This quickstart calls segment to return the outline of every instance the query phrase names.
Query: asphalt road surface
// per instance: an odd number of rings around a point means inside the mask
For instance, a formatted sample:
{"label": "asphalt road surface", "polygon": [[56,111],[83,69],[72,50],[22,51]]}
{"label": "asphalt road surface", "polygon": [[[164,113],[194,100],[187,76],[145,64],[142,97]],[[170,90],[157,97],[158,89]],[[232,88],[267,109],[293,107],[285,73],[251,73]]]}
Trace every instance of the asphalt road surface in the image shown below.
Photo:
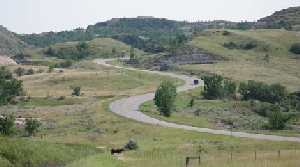
{"label": "asphalt road surface", "polygon": [[[271,135],[261,134],[255,134],[240,132],[233,132],[225,130],[217,130],[206,128],[201,128],[184,125],[180,125],[166,122],[152,118],[144,114],[140,110],[140,105],[145,102],[152,100],[154,97],[154,93],[147,93],[149,94],[133,96],[129,97],[119,100],[110,103],[109,107],[111,111],[122,116],[138,121],[146,123],[154,124],[167,127],[202,132],[214,134],[225,135],[229,135],[237,137],[249,138],[256,139],[260,139],[278,141],[291,141],[300,142],[300,138],[294,137],[287,137]],[[169,76],[184,80],[186,84],[177,88],[177,92],[186,91],[204,85],[203,81],[199,80],[199,85],[194,85],[193,81],[198,78],[191,77],[183,75],[179,75],[175,74],[156,71],[142,70],[138,70],[139,71],[156,74]],[[117,68],[122,68],[122,67],[106,64],[107,61],[116,60],[114,59],[97,59],[92,62],[102,65],[107,66],[111,66]],[[133,68],[123,68],[130,70],[137,70]]]}

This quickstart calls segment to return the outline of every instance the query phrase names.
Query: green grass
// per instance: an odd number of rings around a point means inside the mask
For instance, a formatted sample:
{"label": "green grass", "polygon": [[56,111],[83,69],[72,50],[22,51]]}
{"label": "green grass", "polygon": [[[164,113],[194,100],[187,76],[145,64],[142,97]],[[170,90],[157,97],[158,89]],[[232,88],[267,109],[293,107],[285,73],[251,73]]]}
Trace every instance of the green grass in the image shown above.
{"label": "green grass", "polygon": [[[269,84],[274,83],[279,83],[284,85],[292,92],[300,90],[300,72],[299,59],[294,59],[296,55],[289,52],[290,46],[294,43],[300,40],[300,33],[295,31],[275,30],[262,30],[248,31],[226,30],[230,32],[230,35],[226,36],[222,35],[223,30],[205,30],[199,34],[196,38],[188,43],[193,46],[199,47],[209,52],[227,57],[229,61],[222,62],[215,64],[201,65],[203,64],[195,65],[184,65],[180,67],[182,71],[189,72],[206,71],[210,73],[215,73],[234,80],[241,81],[253,80],[262,81]],[[223,47],[223,44],[231,41],[238,44],[242,44],[251,41],[257,44],[256,48],[249,50],[239,50],[233,49],[233,50]],[[267,53],[269,56],[269,62],[266,62],[265,57]]]}
{"label": "green grass", "polygon": [[158,84],[162,81],[166,79],[170,79],[178,84],[182,84],[182,81],[177,80],[170,77],[159,76],[151,74],[128,70],[116,69],[105,67],[98,69],[93,69],[89,70],[84,67],[89,65],[82,65],[84,66],[78,65],[84,69],[64,69],[63,73],[56,69],[51,73],[46,73],[46,72],[39,74],[24,76],[20,77],[19,79],[23,80],[24,85],[24,89],[29,96],[36,97],[45,97],[52,96],[57,98],[60,96],[64,96],[68,97],[71,96],[72,91],[69,86],[81,86],[81,93],[83,93],[82,97],[86,98],[90,96],[118,95],[127,94],[127,95],[145,93],[150,92],[154,92]]}
{"label": "green grass", "polygon": [[[78,85],[82,86],[82,96],[84,103],[69,105],[38,106],[29,108],[8,107],[1,111],[14,113],[15,116],[30,117],[40,117],[46,119],[47,125],[43,126],[35,137],[30,138],[30,140],[37,141],[43,141],[51,143],[71,143],[89,148],[93,148],[100,147],[100,153],[88,157],[84,156],[78,157],[77,160],[69,164],[70,167],[83,166],[120,166],[124,167],[141,166],[147,167],[158,166],[184,166],[186,156],[199,156],[199,146],[208,152],[208,154],[201,153],[202,161],[202,166],[255,166],[261,164],[268,166],[297,166],[299,163],[299,158],[300,143],[290,142],[280,142],[239,138],[222,135],[216,135],[163,127],[156,125],[152,125],[134,121],[115,114],[109,111],[108,107],[110,102],[130,95],[146,93],[155,91],[156,87],[165,77],[131,71],[96,66],[86,62],[80,62],[80,64],[72,69],[67,69],[61,74],[58,69],[51,73],[36,74],[31,76],[25,76],[18,78],[23,80],[25,89],[30,96],[42,99],[47,96],[49,91],[49,97],[70,96],[71,92],[69,85]],[[232,103],[224,103],[221,101],[204,101],[198,98],[202,88],[198,88],[192,91],[180,93],[176,102],[178,108],[188,109],[186,106],[191,97],[195,97],[195,107],[229,107]],[[207,118],[198,117],[194,119],[190,117],[192,113],[179,112],[166,121],[205,127],[214,127],[208,124]],[[138,151],[127,151],[119,155],[110,156],[110,148],[120,148],[132,139],[136,140],[140,148]],[[282,158],[278,159],[276,155],[277,150],[289,150],[287,151],[282,151]],[[255,150],[259,152],[257,161],[253,160]],[[173,81],[180,85],[183,81],[178,81],[173,79]],[[193,160],[191,166],[197,166],[196,162]],[[233,161],[230,160],[230,153],[233,153]],[[44,102],[35,102],[41,104]],[[154,113],[158,118],[157,113]]]}
{"label": "green grass", "polygon": [[[96,38],[88,42],[87,40],[87,42],[90,47],[89,50],[91,54],[89,55],[87,59],[104,58],[120,57],[123,53],[123,55],[129,54],[130,46],[127,45],[121,42],[114,40],[110,38]],[[49,48],[47,47],[45,48],[40,48],[32,50],[28,50],[24,52],[30,56],[25,58],[27,59],[26,60],[35,64],[36,65],[41,65],[46,66],[55,65],[53,64],[64,62],[64,60],[53,57],[49,57],[43,53]],[[66,43],[61,43],[55,44],[50,47],[57,52],[60,51],[64,53],[71,53],[74,51],[76,51],[76,47],[79,42],[64,42]],[[144,52],[137,49],[135,49],[135,54],[136,56],[140,56],[145,53]],[[112,52],[113,47],[114,48],[116,49],[116,53],[114,55]]]}
{"label": "green grass", "polygon": [[59,98],[43,97],[45,98],[38,97],[34,97],[30,99],[29,98],[28,102],[21,102],[17,104],[17,105],[21,107],[28,106],[51,106],[51,107],[63,105],[67,105],[84,104],[87,100],[88,99],[74,98],[69,98],[61,100],[57,99]]}

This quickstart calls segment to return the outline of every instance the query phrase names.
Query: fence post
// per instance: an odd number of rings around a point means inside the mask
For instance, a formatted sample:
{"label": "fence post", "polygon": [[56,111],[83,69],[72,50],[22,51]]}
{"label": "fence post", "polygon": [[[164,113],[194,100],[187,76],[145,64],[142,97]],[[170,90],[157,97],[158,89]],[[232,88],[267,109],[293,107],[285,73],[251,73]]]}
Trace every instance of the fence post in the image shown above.
{"label": "fence post", "polygon": [[199,166],[201,162],[201,158],[199,154]]}
{"label": "fence post", "polygon": [[278,158],[280,158],[280,150],[278,150]]}
{"label": "fence post", "polygon": [[257,152],[255,150],[255,161],[257,158]]}
{"label": "fence post", "polygon": [[189,165],[189,157],[186,157],[186,167],[190,166]]}
{"label": "fence post", "polygon": [[232,151],[231,153],[231,162],[232,160]]}

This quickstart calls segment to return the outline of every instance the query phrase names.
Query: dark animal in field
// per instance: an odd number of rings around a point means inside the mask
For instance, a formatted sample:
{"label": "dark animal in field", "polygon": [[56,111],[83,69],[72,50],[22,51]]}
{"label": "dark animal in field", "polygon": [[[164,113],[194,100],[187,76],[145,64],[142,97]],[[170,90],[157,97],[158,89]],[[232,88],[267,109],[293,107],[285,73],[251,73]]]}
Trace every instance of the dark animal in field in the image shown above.
{"label": "dark animal in field", "polygon": [[194,80],[194,84],[197,85],[199,84],[199,80]]}
{"label": "dark animal in field", "polygon": [[122,148],[123,149],[111,149],[111,155],[114,155],[116,153],[120,154],[123,150],[124,151],[126,150]]}

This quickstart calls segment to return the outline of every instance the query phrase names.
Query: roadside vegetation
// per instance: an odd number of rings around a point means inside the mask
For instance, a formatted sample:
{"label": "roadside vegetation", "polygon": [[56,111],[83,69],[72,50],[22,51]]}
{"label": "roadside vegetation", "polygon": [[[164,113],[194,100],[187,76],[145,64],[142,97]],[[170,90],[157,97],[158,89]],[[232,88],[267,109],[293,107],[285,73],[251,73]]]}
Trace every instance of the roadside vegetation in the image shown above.
{"label": "roadside vegetation", "polygon": [[[263,24],[244,21],[237,23],[222,21],[200,21],[192,23],[185,21],[174,21],[149,17],[127,18],[114,19],[87,27],[64,32],[24,35],[8,34],[15,35],[36,49],[23,51],[30,47],[19,41],[19,53],[14,56],[15,61],[24,65],[0,67],[0,166],[64,166],[71,167],[118,166],[122,167],[143,166],[185,166],[186,156],[201,157],[201,166],[294,166],[300,164],[300,144],[296,142],[258,140],[175,129],[142,123],[117,115],[109,111],[109,105],[113,101],[135,95],[155,92],[155,98],[151,101],[142,104],[141,109],[146,115],[168,122],[205,128],[300,137],[300,91],[299,46],[300,34],[296,30],[299,23],[292,14],[285,21],[273,22],[267,18],[260,20]],[[124,69],[97,65],[89,61],[96,58],[120,58],[110,64],[171,72],[195,76],[204,81],[204,86],[186,92],[176,93],[176,88],[184,82],[173,78]],[[123,153],[111,155],[111,149],[124,149]],[[251,30],[261,28],[275,28],[278,30]],[[198,166],[198,161],[191,161],[190,166]],[[280,16],[290,12],[283,11],[275,14]],[[12,48],[10,43],[3,48]],[[291,11],[297,10],[291,7]]]}

